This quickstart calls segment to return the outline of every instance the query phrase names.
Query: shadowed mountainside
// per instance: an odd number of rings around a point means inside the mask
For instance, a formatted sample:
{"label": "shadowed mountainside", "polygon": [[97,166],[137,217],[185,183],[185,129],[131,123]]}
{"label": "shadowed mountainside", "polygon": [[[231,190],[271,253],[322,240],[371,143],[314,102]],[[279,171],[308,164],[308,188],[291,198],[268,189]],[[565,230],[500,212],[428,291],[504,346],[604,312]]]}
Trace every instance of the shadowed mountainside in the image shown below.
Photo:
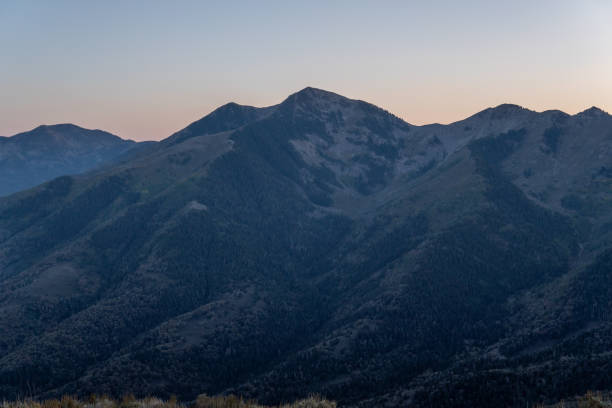
{"label": "shadowed mountainside", "polygon": [[612,295],[608,289],[612,243],[612,117],[595,108],[573,116],[558,111],[536,112],[505,104],[449,125],[413,126],[370,104],[309,87],[273,107],[255,108],[229,104],[130,159],[83,177],[61,177],[27,192],[0,200],[0,363],[0,395],[15,396],[27,390],[41,396],[96,392],[119,395],[127,391],[194,398],[197,392],[232,392],[272,404],[321,392],[347,406],[515,406],[583,393],[589,388],[610,388],[610,310]]}
{"label": "shadowed mountainside", "polygon": [[0,138],[0,197],[26,189],[60,176],[82,173],[109,162],[127,152],[138,144],[129,140],[125,140],[106,132],[99,130],[89,130],[70,124],[58,124],[60,125],[40,126],[30,131],[21,133],[13,136]]}

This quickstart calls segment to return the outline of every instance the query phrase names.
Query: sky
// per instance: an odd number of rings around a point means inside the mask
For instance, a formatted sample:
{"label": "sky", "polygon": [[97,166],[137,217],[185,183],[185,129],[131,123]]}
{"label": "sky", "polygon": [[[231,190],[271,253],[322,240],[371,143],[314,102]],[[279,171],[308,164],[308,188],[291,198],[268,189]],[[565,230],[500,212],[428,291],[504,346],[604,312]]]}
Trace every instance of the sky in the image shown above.
{"label": "sky", "polygon": [[308,85],[374,103],[413,124],[450,123],[492,106],[510,102],[535,110],[558,109],[573,114],[595,105],[612,113],[612,0],[415,1],[357,0],[264,1],[162,1],[0,0],[0,135],[7,136],[45,124],[74,123],[84,127],[104,129],[125,138],[140,140],[160,140],[229,101],[256,106],[274,105]]}

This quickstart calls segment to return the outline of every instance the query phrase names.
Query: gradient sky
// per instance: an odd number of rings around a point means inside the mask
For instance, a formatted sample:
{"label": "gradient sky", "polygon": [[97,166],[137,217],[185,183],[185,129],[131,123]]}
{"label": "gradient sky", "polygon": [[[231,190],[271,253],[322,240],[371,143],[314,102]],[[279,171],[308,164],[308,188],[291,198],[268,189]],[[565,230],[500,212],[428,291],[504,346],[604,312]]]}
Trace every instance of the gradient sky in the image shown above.
{"label": "gradient sky", "polygon": [[71,122],[85,127],[105,129],[128,139],[162,139],[228,101],[260,106],[279,103],[289,94],[310,85],[374,103],[415,124],[453,122],[488,107],[509,101],[536,110],[556,108],[573,114],[594,105],[612,112],[612,0],[416,1],[203,1],[124,1],[0,0],[0,135],[8,136],[44,124]]}

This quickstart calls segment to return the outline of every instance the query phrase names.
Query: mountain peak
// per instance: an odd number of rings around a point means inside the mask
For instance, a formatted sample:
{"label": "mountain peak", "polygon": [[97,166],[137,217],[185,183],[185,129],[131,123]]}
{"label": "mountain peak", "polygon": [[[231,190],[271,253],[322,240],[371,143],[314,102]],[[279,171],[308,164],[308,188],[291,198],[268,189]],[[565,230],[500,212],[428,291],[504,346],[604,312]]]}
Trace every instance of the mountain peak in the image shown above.
{"label": "mountain peak", "polygon": [[490,107],[484,110],[477,113],[472,117],[476,118],[485,118],[493,120],[503,119],[533,112],[530,110],[515,104],[505,103],[499,105],[495,107]]}
{"label": "mountain peak", "polygon": [[307,86],[293,95],[295,95],[302,94],[300,95],[319,96],[339,96],[338,94],[325,90],[318,88]]}
{"label": "mountain peak", "polygon": [[60,123],[58,124],[54,124],[48,125],[46,124],[40,125],[34,129],[33,130],[33,131],[42,130],[56,130],[60,131],[71,130],[87,130],[77,125],[70,123]]}
{"label": "mountain peak", "polygon": [[40,125],[31,130],[13,135],[9,138],[15,142],[25,140],[43,142],[50,140],[64,140],[71,139],[75,140],[96,139],[99,141],[130,141],[121,138],[111,133],[97,129],[87,129],[71,123],[61,123],[59,124],[45,125]]}
{"label": "mountain peak", "polygon": [[232,101],[220,106],[211,112],[211,114],[214,114],[215,112],[219,112],[231,110],[235,110],[248,109],[253,108],[253,107],[246,105],[242,105]]}
{"label": "mountain peak", "polygon": [[330,101],[349,100],[347,98],[335,93],[321,89],[312,87],[307,87],[299,91],[290,95],[283,103],[296,103],[301,105],[316,101]]}
{"label": "mountain peak", "polygon": [[134,141],[122,139],[115,135],[101,130],[91,130],[69,123],[51,125],[41,125],[29,131],[23,132],[10,137],[1,139],[0,152],[0,181],[0,196],[6,195],[29,188],[59,176],[83,173],[99,166],[111,163],[136,146]]}
{"label": "mountain peak", "polygon": [[609,114],[598,107],[593,106],[577,114],[576,116],[594,117],[609,116]]}
{"label": "mountain peak", "polygon": [[275,106],[261,108],[245,105],[241,105],[234,102],[229,102],[217,108],[212,112],[165,139],[166,143],[174,144],[190,138],[207,134],[212,134],[236,129],[245,125],[251,122],[256,121],[264,117],[275,109]]}
{"label": "mountain peak", "polygon": [[529,111],[529,110],[519,105],[507,103],[504,103],[492,108],[491,107],[492,111],[503,113],[511,113],[524,112]]}

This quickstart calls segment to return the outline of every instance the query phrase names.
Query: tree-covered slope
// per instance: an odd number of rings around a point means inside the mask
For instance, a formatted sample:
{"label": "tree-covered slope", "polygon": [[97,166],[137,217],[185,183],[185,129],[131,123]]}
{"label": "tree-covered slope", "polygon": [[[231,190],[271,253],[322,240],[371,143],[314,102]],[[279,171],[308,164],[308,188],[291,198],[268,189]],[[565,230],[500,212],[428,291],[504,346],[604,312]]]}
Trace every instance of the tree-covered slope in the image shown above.
{"label": "tree-covered slope", "polygon": [[[555,111],[538,113],[506,104],[450,125],[413,126],[372,105],[308,87],[275,106],[261,109],[229,104],[130,159],[85,176],[60,178],[27,192],[0,200],[0,329],[0,395],[14,396],[26,391],[40,396],[91,392],[157,394],[179,393],[185,399],[200,393],[235,392],[272,404],[318,392],[349,405],[429,406],[433,401],[446,406],[509,405],[579,393],[597,377],[602,389],[610,386],[603,375],[607,362],[605,334],[609,323],[606,304],[612,300],[605,288],[611,209],[607,207],[612,121],[606,113],[591,110],[573,117]],[[537,374],[551,365],[559,372],[559,383],[541,382]],[[599,357],[588,379],[581,370],[595,353]]]}

